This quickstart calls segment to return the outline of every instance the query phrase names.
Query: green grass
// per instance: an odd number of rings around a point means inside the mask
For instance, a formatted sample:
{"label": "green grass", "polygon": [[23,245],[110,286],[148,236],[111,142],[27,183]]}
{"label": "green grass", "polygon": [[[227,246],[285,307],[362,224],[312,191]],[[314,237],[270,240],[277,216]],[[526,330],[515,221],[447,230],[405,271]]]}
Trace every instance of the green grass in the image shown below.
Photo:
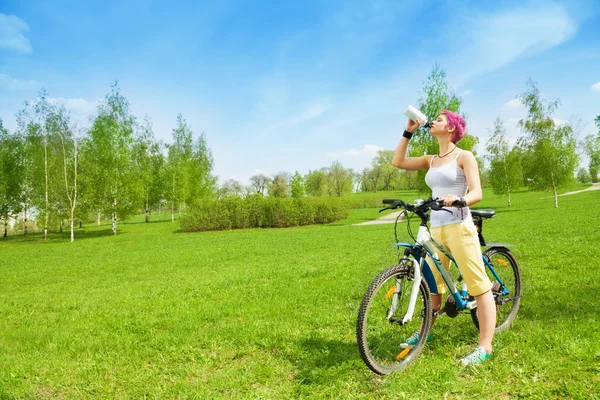
{"label": "green grass", "polygon": [[495,337],[495,356],[486,365],[462,370],[453,363],[476,344],[477,332],[468,315],[440,319],[434,328],[434,340],[410,369],[385,378],[371,374],[359,358],[355,338],[355,319],[361,299],[370,281],[384,268],[395,262],[392,225],[352,226],[347,224],[378,217],[377,209],[353,210],[348,220],[325,226],[183,234],[176,222],[143,223],[143,215],[119,226],[120,234],[112,237],[109,225],[76,230],[76,243],[68,243],[68,233],[51,235],[48,243],[42,242],[39,234],[0,240],[2,289],[0,293],[0,399],[61,398],[422,398],[597,398],[600,391],[600,306],[596,298],[600,285],[597,255],[600,233],[599,190],[559,198],[558,210],[546,193],[517,192],[513,198],[513,207],[507,208],[505,199],[486,192],[480,207],[496,208],[498,215],[483,226],[488,240],[513,243],[525,278],[522,306],[513,328]]}

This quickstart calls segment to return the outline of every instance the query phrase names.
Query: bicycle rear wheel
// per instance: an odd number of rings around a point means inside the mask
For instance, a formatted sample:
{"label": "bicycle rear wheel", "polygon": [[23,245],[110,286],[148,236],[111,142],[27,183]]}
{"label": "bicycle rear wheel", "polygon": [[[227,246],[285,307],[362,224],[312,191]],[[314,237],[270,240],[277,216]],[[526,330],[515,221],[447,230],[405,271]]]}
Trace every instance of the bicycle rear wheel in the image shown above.
{"label": "bicycle rear wheel", "polygon": [[[486,265],[486,271],[493,285],[492,290],[496,304],[497,316],[495,332],[497,333],[509,328],[516,316],[520,305],[522,292],[520,268],[516,259],[512,253],[506,248],[491,248],[484,253],[495,271],[502,281],[503,286],[495,278]],[[477,313],[477,308],[471,310],[471,316],[474,323],[479,330],[479,323]]]}
{"label": "bicycle rear wheel", "polygon": [[[419,354],[425,345],[431,326],[432,315],[430,291],[424,279],[419,282],[414,282],[412,275],[413,268],[419,268],[419,264],[413,259],[403,259],[400,263],[385,270],[376,277],[368,289],[361,303],[357,321],[357,341],[361,357],[368,367],[377,374],[384,375],[406,368]],[[414,284],[418,286],[418,297],[411,321],[402,322],[408,311],[410,295]],[[420,339],[413,348],[402,349],[400,345],[415,332],[420,332]]]}

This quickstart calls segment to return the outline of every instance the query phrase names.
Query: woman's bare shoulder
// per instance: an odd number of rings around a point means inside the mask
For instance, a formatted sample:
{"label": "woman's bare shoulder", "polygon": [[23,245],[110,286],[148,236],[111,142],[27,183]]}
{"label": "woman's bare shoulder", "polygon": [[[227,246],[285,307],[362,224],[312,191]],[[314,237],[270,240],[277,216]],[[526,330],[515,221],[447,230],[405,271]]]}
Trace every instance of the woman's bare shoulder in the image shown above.
{"label": "woman's bare shoulder", "polygon": [[474,155],[471,151],[467,150],[461,150],[461,151],[457,158],[457,162],[459,166],[460,167],[464,169],[464,166],[465,162],[470,165],[473,161],[476,165],[476,159]]}

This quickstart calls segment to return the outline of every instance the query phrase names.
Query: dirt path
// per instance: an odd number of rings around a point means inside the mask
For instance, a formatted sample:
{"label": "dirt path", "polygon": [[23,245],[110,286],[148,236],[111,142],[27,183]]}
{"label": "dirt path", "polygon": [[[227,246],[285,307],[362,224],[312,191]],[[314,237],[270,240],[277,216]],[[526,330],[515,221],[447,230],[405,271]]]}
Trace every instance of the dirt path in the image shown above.
{"label": "dirt path", "polygon": [[[598,183],[593,183],[589,188],[577,191],[568,192],[566,193],[560,194],[557,196],[563,196],[575,194],[587,191],[596,190],[600,190],[600,182],[596,182]],[[550,196],[546,198],[549,198],[554,196]]]}
{"label": "dirt path", "polygon": [[358,226],[369,225],[386,224],[391,224],[395,222],[397,217],[402,212],[400,211],[396,212],[394,212],[377,219],[356,224],[353,225]]}

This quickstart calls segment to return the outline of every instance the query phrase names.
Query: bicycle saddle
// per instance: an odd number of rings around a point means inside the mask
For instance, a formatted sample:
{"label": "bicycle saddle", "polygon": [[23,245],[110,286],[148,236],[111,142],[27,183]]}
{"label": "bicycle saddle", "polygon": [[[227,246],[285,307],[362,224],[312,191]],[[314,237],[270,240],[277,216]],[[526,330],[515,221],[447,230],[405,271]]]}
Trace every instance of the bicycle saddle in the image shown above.
{"label": "bicycle saddle", "polygon": [[473,216],[484,218],[484,219],[489,218],[493,218],[496,214],[497,213],[493,210],[489,209],[483,209],[475,210],[471,209],[470,211]]}

